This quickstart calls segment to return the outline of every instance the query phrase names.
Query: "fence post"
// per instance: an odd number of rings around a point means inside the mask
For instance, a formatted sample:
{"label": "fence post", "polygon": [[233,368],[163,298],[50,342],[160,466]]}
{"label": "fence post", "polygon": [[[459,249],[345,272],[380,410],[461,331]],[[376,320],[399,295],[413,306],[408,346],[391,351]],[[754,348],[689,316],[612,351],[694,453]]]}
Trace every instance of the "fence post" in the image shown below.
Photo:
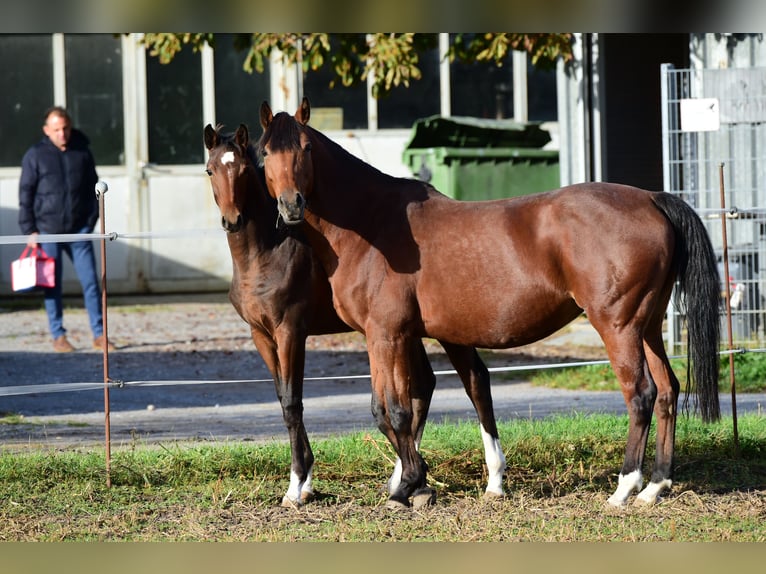
{"label": "fence post", "polygon": [[724,164],[720,162],[719,169],[719,180],[721,211],[723,252],[722,256],[724,268],[725,302],[727,325],[729,360],[730,383],[732,402],[733,430],[734,443],[737,452],[739,452],[738,430],[736,406],[735,376],[733,350],[733,336],[731,306],[731,291],[729,278],[728,249],[726,214],[726,207],[724,187]]}
{"label": "fence post", "polygon": [[108,327],[107,284],[106,257],[105,222],[105,194],[109,188],[104,181],[98,181],[95,186],[96,195],[99,202],[99,209],[100,229],[102,237],[100,241],[101,267],[101,283],[103,330],[103,369],[105,424],[105,445],[106,483],[107,487],[111,488],[111,461],[110,410],[109,387],[110,381],[109,374],[108,351],[109,342]]}

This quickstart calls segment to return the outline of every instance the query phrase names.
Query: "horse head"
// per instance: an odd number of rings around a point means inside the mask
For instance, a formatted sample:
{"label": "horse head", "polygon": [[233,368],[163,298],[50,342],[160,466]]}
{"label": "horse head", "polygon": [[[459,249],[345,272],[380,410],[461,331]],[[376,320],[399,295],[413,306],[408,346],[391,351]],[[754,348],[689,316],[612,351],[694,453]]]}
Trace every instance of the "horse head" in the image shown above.
{"label": "horse head", "polygon": [[268,103],[264,100],[260,110],[260,120],[264,131],[259,144],[260,152],[264,160],[264,174],[269,194],[277,200],[279,214],[287,225],[300,224],[303,220],[306,201],[312,190],[313,180],[313,167],[311,149],[311,143],[306,125],[310,117],[310,107],[308,99],[304,97],[300,106],[293,117],[284,111],[274,115]]}
{"label": "horse head", "polygon": [[241,123],[233,136],[221,135],[220,129],[214,129],[209,123],[204,129],[204,141],[209,154],[206,171],[210,178],[215,201],[221,213],[221,224],[227,233],[236,233],[242,228],[244,221],[244,207],[247,199],[250,171],[255,169],[248,155],[249,136],[247,127]]}

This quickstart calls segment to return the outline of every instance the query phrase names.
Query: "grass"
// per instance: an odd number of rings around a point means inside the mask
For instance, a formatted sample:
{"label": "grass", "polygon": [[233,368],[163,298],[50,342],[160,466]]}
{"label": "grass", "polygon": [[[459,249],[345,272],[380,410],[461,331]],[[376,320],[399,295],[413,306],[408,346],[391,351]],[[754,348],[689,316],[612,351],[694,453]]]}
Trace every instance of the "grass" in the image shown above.
{"label": "grass", "polygon": [[[551,370],[525,371],[515,376],[525,376],[535,385],[574,390],[619,390],[619,385],[609,364],[591,365]],[[736,391],[743,393],[759,393],[766,392],[766,354],[762,353],[749,352],[734,355]],[[721,392],[728,392],[730,388],[730,375],[729,358],[727,354],[720,359],[719,388]],[[671,366],[684,389],[686,383],[687,361],[683,359],[671,359]]]}
{"label": "grass", "polygon": [[[474,423],[455,422],[428,426],[420,449],[430,466],[429,479],[440,497],[433,508],[394,513],[383,508],[386,497],[381,488],[392,469],[393,451],[380,434],[361,433],[314,442],[316,500],[301,509],[285,509],[277,506],[288,484],[289,448],[285,443],[157,446],[136,445],[112,453],[112,488],[106,488],[104,454],[98,450],[18,452],[0,451],[0,541],[104,540],[165,541],[379,541],[383,540],[492,541],[524,540],[547,541],[682,541],[766,541],[766,427],[761,416],[748,415],[738,418],[740,452],[734,450],[730,420],[707,426],[694,417],[679,419],[675,484],[665,499],[655,507],[614,509],[604,503],[613,490],[622,460],[627,424],[626,416],[592,415],[503,422],[499,430],[508,461],[505,499],[489,503],[481,498],[486,479],[480,435]],[[647,456],[650,462],[654,449],[651,436]]]}

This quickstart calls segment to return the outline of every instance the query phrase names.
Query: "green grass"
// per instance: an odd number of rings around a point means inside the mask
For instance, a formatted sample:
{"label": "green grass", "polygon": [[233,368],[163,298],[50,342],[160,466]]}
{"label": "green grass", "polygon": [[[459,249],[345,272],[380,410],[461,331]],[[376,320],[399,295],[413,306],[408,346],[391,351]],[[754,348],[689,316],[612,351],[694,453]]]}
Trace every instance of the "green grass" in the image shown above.
{"label": "green grass", "polygon": [[[551,370],[529,371],[523,372],[534,385],[575,390],[619,390],[619,385],[609,364],[591,365]],[[749,352],[734,355],[736,392],[749,393],[759,393],[766,392],[766,354],[762,353]],[[728,392],[730,388],[730,373],[729,358],[727,354],[720,359],[719,388],[721,392]],[[687,377],[687,361],[683,359],[671,359],[671,366],[684,389]]]}
{"label": "green grass", "polygon": [[[0,540],[124,540],[363,541],[388,540],[491,541],[524,540],[592,541],[671,540],[700,541],[717,540],[766,541],[763,518],[766,508],[766,425],[762,416],[746,415],[738,418],[740,450],[734,449],[730,419],[707,426],[694,417],[678,419],[675,484],[665,500],[651,508],[610,509],[604,502],[614,489],[624,450],[627,416],[586,415],[500,423],[500,435],[508,461],[505,499],[492,503],[481,500],[487,477],[477,424],[458,422],[427,426],[420,449],[429,465],[429,480],[440,496],[434,508],[393,514],[384,508],[386,497],[381,489],[392,469],[393,451],[380,434],[360,433],[314,442],[316,500],[301,509],[285,509],[277,506],[288,485],[289,447],[284,443],[252,444],[144,446],[139,444],[111,453],[111,489],[106,486],[104,453],[99,450],[0,452]],[[647,470],[654,454],[653,435],[647,450]]]}

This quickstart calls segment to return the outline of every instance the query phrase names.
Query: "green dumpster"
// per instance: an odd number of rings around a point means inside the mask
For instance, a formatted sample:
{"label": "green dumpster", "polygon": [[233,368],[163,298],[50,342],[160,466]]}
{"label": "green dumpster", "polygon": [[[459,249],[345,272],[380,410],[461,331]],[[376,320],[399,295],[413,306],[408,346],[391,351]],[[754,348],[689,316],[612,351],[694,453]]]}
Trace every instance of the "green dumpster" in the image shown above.
{"label": "green dumpster", "polygon": [[560,184],[558,151],[541,149],[552,138],[538,123],[522,123],[509,120],[487,120],[478,118],[433,116],[419,120],[414,124],[411,138],[403,153],[403,161],[416,178],[428,182],[445,195],[462,200],[484,200],[518,196],[558,188]]}

